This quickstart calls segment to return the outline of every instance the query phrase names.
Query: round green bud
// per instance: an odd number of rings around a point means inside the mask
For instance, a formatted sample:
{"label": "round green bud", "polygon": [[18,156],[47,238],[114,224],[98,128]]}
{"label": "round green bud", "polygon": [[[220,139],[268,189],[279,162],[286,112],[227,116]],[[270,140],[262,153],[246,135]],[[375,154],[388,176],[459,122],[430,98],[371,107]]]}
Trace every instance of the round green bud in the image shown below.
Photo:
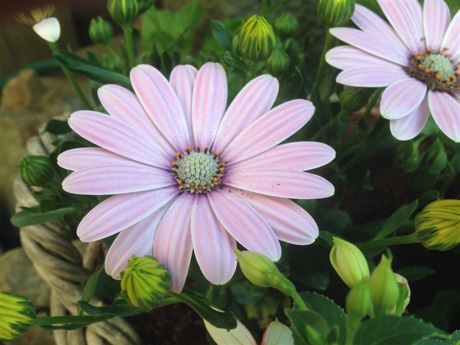
{"label": "round green bud", "polygon": [[336,237],[333,238],[334,244],[330,253],[330,262],[337,273],[345,283],[351,288],[365,278],[370,277],[369,268],[365,257],[358,247],[349,242]]}
{"label": "round green bud", "polygon": [[375,316],[380,316],[388,314],[397,304],[399,297],[399,287],[395,276],[391,266],[391,259],[389,259],[383,254],[381,260],[372,273],[370,280],[370,290],[374,313]]}
{"label": "round green bud", "polygon": [[359,88],[350,86],[344,86],[343,90],[338,96],[341,107],[345,110],[351,112],[355,112],[359,110],[368,103],[369,98],[366,92],[363,88]]}
{"label": "round green bud", "polygon": [[54,177],[54,168],[51,161],[48,157],[44,156],[25,156],[20,160],[19,165],[19,169],[22,180],[27,184],[33,186],[43,186],[52,181]]}
{"label": "round green bud", "polygon": [[460,200],[437,200],[427,205],[415,218],[415,234],[418,239],[427,249],[443,251],[448,250],[460,243]]}
{"label": "round green bud", "polygon": [[369,285],[369,278],[365,278],[359,282],[351,288],[346,298],[346,309],[348,316],[349,321],[354,329],[366,315],[370,315],[372,312],[372,305],[370,292]]}
{"label": "round green bud", "polygon": [[281,75],[289,68],[290,64],[290,59],[287,53],[282,49],[278,47],[273,51],[273,52],[268,59],[266,63],[266,67],[267,69],[272,75],[277,76]]}
{"label": "round green bud", "polygon": [[240,54],[244,57],[254,62],[257,62],[265,60],[271,55],[276,45],[276,39],[272,27],[264,17],[256,15],[254,15],[242,24],[238,36],[238,46]]}
{"label": "round green bud", "polygon": [[319,0],[317,8],[317,14],[320,21],[326,28],[341,26],[348,22],[352,16],[354,11],[355,4],[355,0]]}
{"label": "round green bud", "polygon": [[285,12],[279,17],[275,20],[274,26],[276,31],[279,35],[281,38],[285,39],[289,38],[293,36],[297,30],[299,25],[298,20],[289,12]]}
{"label": "round green bud", "polygon": [[108,0],[107,7],[108,12],[115,22],[121,25],[126,24],[130,24],[138,17],[139,11],[139,5],[138,0]]}
{"label": "round green bud", "polygon": [[16,293],[4,292],[0,292],[0,341],[13,341],[17,339],[22,335],[27,332],[33,323],[36,317],[35,307],[32,302],[25,297]]}
{"label": "round green bud", "polygon": [[93,18],[90,23],[89,30],[89,37],[94,43],[106,45],[109,43],[113,36],[113,28],[111,24],[107,21],[102,18],[103,17],[98,16],[97,18]]}
{"label": "round green bud", "polygon": [[170,276],[166,268],[159,263],[155,258],[150,256],[138,257],[134,254],[128,262],[128,267],[121,272],[121,290],[127,297],[131,304],[137,307],[141,307],[147,309],[151,309],[157,305],[159,300],[169,292],[170,286]]}

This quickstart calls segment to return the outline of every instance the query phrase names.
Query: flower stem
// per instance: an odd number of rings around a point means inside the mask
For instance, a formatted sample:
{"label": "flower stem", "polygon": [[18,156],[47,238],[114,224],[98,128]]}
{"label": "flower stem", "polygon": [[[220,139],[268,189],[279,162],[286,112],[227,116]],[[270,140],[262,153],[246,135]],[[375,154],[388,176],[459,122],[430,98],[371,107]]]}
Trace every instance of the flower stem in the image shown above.
{"label": "flower stem", "polygon": [[383,239],[377,240],[373,240],[366,242],[356,244],[361,250],[377,248],[381,247],[385,247],[393,245],[401,245],[406,244],[421,243],[414,232],[408,235],[392,237],[388,237]]}
{"label": "flower stem", "polygon": [[134,52],[133,33],[133,28],[131,24],[125,24],[121,26],[124,34],[125,39],[126,51],[127,52],[129,68],[131,68],[135,66],[135,56]]}

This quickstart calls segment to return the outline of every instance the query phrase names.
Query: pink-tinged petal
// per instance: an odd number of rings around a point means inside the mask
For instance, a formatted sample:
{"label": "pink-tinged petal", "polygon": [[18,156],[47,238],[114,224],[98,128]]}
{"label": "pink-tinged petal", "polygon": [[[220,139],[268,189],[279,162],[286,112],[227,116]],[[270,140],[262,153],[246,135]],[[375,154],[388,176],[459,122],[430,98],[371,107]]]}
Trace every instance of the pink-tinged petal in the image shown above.
{"label": "pink-tinged petal", "polygon": [[423,10],[423,24],[425,41],[427,47],[436,50],[442,48],[441,43],[442,45],[443,38],[450,21],[450,13],[449,8],[446,3],[442,0],[425,0]]}
{"label": "pink-tinged petal", "polygon": [[296,199],[316,199],[329,197],[334,194],[334,186],[324,178],[310,173],[294,171],[277,170],[259,169],[261,170],[241,171],[236,171],[226,172],[222,179],[222,183],[229,186],[253,192],[276,197]]}
{"label": "pink-tinged petal", "polygon": [[195,256],[203,274],[210,283],[218,285],[227,283],[232,277],[238,264],[234,252],[236,245],[235,241],[217,220],[206,196],[200,196],[195,199],[195,203],[191,217],[191,235]]}
{"label": "pink-tinged petal", "polygon": [[360,30],[352,28],[331,28],[330,33],[335,37],[346,43],[350,44],[364,51],[381,58],[400,65],[403,66],[407,66],[409,62],[409,56],[403,51],[398,51],[388,44]]}
{"label": "pink-tinged petal", "polygon": [[109,165],[126,164],[126,162],[130,160],[122,156],[98,147],[89,147],[85,148],[71,149],[60,154],[57,158],[57,162],[60,167],[70,170],[80,170],[85,168]]}
{"label": "pink-tinged petal", "polygon": [[190,230],[191,222],[191,215],[196,211],[194,208],[195,198],[200,197],[189,193],[183,193],[174,202],[163,217],[158,227],[156,235],[154,239],[153,256],[162,264],[166,267],[171,277],[171,290],[177,293],[181,292],[185,283],[192,255],[193,249]]}
{"label": "pink-tinged petal", "polygon": [[421,104],[413,111],[404,117],[399,119],[393,120],[390,121],[390,129],[393,136],[397,139],[403,141],[412,139],[417,136],[421,132],[425,125],[428,119],[429,115],[429,111],[427,97],[425,97]]}
{"label": "pink-tinged petal", "polygon": [[382,94],[382,98],[380,107],[380,111],[383,117],[390,120],[399,119],[414,111],[421,103],[425,99],[428,85],[413,78],[406,77],[405,79],[399,80],[393,83],[386,88]]}
{"label": "pink-tinged petal", "polygon": [[[344,70],[359,67],[370,68],[374,70],[374,74],[378,75],[389,69],[398,72],[403,70],[400,65],[394,63],[365,52],[357,48],[350,46],[340,46],[331,49],[326,54],[326,61],[331,65],[339,69]],[[408,75],[402,73],[400,75]]]}
{"label": "pink-tinged petal", "polygon": [[98,90],[98,95],[101,102],[105,109],[113,116],[133,127],[137,128],[140,132],[148,134],[149,140],[154,141],[159,148],[164,151],[173,151],[171,146],[154,124],[143,108],[136,96],[130,91],[117,85],[105,85]]}
{"label": "pink-tinged petal", "polygon": [[238,163],[226,166],[226,172],[235,171],[244,171],[256,169],[276,169],[302,171],[318,168],[331,162],[335,157],[335,150],[325,144],[317,142],[295,142],[279,145],[259,155]]}
{"label": "pink-tinged petal", "polygon": [[447,29],[442,43],[442,48],[446,49],[446,52],[450,54],[451,58],[451,61],[454,61],[454,63],[459,63],[460,57],[460,42],[459,38],[460,26],[460,11],[458,11],[452,20]]}
{"label": "pink-tinged petal", "polygon": [[97,145],[112,152],[136,161],[149,165],[161,168],[170,166],[171,158],[162,150],[157,147],[154,143],[150,141],[146,134],[139,131],[118,119],[100,113],[89,111],[77,111],[71,115],[68,121],[70,127],[78,134],[84,138]]}
{"label": "pink-tinged petal", "polygon": [[225,71],[220,64],[210,62],[203,65],[198,72],[195,82],[193,91],[192,108],[192,126],[194,139],[196,145],[203,147],[207,146],[211,147],[221,120],[226,108],[227,100],[227,81]]}
{"label": "pink-tinged petal", "polygon": [[136,94],[144,108],[154,122],[156,126],[169,142],[175,151],[182,151],[190,142],[189,132],[186,120],[181,103],[180,103],[176,94],[166,78],[156,69],[148,65],[139,65],[131,70],[130,77],[132,84]]}
{"label": "pink-tinged petal", "polygon": [[237,135],[248,125],[270,110],[276,99],[279,88],[279,84],[277,79],[269,75],[262,75],[250,81],[237,95],[230,105],[223,118],[219,128],[218,133],[214,142],[214,149],[222,152]]}
{"label": "pink-tinged petal", "polygon": [[264,254],[272,260],[277,261],[281,256],[281,247],[279,242],[273,231],[265,220],[261,217],[257,211],[244,200],[231,192],[231,190],[226,189],[224,190],[216,190],[208,194],[210,204],[218,220],[234,239],[248,250],[258,252]]}
{"label": "pink-tinged petal", "polygon": [[235,329],[227,330],[223,328],[218,328],[214,326],[205,320],[203,320],[206,328],[211,338],[215,341],[217,345],[258,345],[247,328],[237,319],[237,326]]}
{"label": "pink-tinged petal", "polygon": [[265,331],[262,340],[261,345],[294,345],[294,341],[292,333],[289,327],[276,320],[271,322]]}
{"label": "pink-tinged petal", "polygon": [[77,229],[77,234],[83,242],[93,242],[108,237],[121,231],[135,224],[153,213],[179,194],[178,188],[166,188],[150,191],[116,195],[110,197],[99,204],[90,211],[81,221]]}
{"label": "pink-tinged petal", "polygon": [[[175,92],[182,106],[185,117],[190,138],[193,138],[192,131],[192,126],[191,111],[192,103],[193,87],[195,82],[196,76],[198,72],[196,68],[190,65],[177,65],[172,71],[170,77],[170,81],[171,85]],[[192,142],[190,145],[194,146]]]}
{"label": "pink-tinged petal", "polygon": [[152,167],[126,160],[124,164],[96,167],[91,167],[76,171],[67,176],[62,183],[63,189],[68,192],[76,194],[89,195],[107,195],[138,192],[173,186],[177,184],[169,171]]}
{"label": "pink-tinged petal", "polygon": [[153,255],[153,243],[157,228],[164,214],[170,205],[166,205],[153,213],[149,216],[135,224],[120,232],[110,247],[105,260],[105,269],[106,273],[116,279],[120,279],[120,272],[127,268],[129,259],[134,255],[141,257],[147,255]]}
{"label": "pink-tinged petal", "polygon": [[231,191],[240,197],[245,199],[268,223],[273,230],[278,239],[285,242],[298,245],[307,245],[313,243],[318,236],[319,232],[318,227],[315,221],[307,212],[294,202],[288,199],[272,197],[233,188],[230,188]]}
{"label": "pink-tinged petal", "polygon": [[391,46],[393,50],[404,53],[407,57],[411,54],[408,49],[400,39],[392,27],[385,21],[375,13],[363,6],[356,4],[354,14],[353,12],[352,20],[356,25],[358,27],[372,37],[378,38],[379,41],[383,41],[386,45]]}
{"label": "pink-tinged petal", "polygon": [[360,66],[344,70],[337,76],[336,81],[341,84],[358,87],[384,87],[403,78],[407,78],[407,74],[402,67],[392,64],[388,64],[388,68],[384,68],[377,70],[373,67],[364,67]]}
{"label": "pink-tinged petal", "polygon": [[281,104],[253,122],[248,126],[242,130],[240,134],[232,141],[222,153],[222,159],[227,163],[233,164],[255,156],[273,147],[289,137],[309,121],[313,114],[315,109],[313,105],[310,101],[298,99]]}
{"label": "pink-tinged petal", "polygon": [[422,8],[417,0],[406,0],[402,1],[388,0],[378,0],[378,2],[388,20],[398,34],[400,38],[406,45],[414,56],[419,52],[425,50],[425,45],[422,39],[424,36],[422,22]]}
{"label": "pink-tinged petal", "polygon": [[436,123],[443,133],[455,142],[460,142],[460,100],[444,92],[428,91],[428,102],[431,113]]}

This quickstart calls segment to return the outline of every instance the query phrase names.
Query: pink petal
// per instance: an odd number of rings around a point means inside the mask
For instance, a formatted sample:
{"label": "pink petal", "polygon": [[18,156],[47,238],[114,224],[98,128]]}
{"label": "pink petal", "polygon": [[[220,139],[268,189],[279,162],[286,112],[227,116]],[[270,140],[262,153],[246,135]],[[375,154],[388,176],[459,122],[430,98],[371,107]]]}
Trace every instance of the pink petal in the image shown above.
{"label": "pink petal", "polygon": [[174,188],[164,188],[151,191],[114,195],[103,201],[91,210],[81,221],[77,229],[77,234],[83,242],[91,242],[108,237],[121,231],[135,224],[153,213],[179,194],[178,189]]}
{"label": "pink petal", "polygon": [[169,206],[167,205],[161,208],[137,223],[120,232],[110,247],[105,260],[105,269],[106,273],[116,279],[120,279],[120,272],[127,268],[128,260],[134,255],[141,257],[148,255],[153,255],[153,242],[157,229],[158,225]]}
{"label": "pink petal", "polygon": [[407,48],[397,35],[393,28],[385,21],[375,13],[363,6],[356,4],[354,14],[353,12],[352,20],[359,28],[368,34],[368,36],[378,38],[379,42],[383,41],[388,46],[392,47],[392,50],[403,53],[406,57],[411,55]]}
{"label": "pink petal", "polygon": [[460,142],[460,100],[444,92],[428,91],[428,102],[431,113],[436,123],[443,133],[455,142]]}
{"label": "pink petal", "polygon": [[226,172],[222,180],[223,184],[233,187],[253,192],[276,197],[298,199],[314,199],[330,197],[334,194],[334,186],[329,182],[320,176],[304,172],[279,170],[259,169],[261,170],[241,171],[234,170],[230,172]]}
{"label": "pink petal", "polygon": [[428,106],[427,97],[425,97],[421,104],[413,111],[407,115],[399,119],[393,120],[390,121],[390,129],[393,136],[397,139],[403,141],[412,139],[417,136],[421,132],[425,125],[428,119],[429,115],[429,110]]}
{"label": "pink petal", "polygon": [[460,26],[460,11],[458,11],[452,20],[447,29],[442,43],[442,48],[445,48],[447,52],[451,55],[451,61],[454,61],[454,64],[458,64],[460,57],[460,42],[459,38]]}
{"label": "pink petal", "polygon": [[234,164],[241,161],[255,156],[273,147],[293,134],[300,128],[307,123],[314,113],[314,106],[310,101],[298,99],[281,104],[253,122],[241,131],[239,135],[230,143],[222,154],[223,160],[228,164]]}
{"label": "pink petal", "polygon": [[331,28],[330,33],[335,37],[346,43],[350,44],[366,52],[386,60],[403,66],[407,66],[409,62],[409,56],[403,51],[396,50],[396,49],[383,41],[376,39],[376,37],[357,29],[349,28]]}
{"label": "pink petal", "polygon": [[60,154],[57,158],[58,165],[64,169],[73,170],[80,170],[85,168],[109,165],[125,164],[129,160],[122,156],[98,147],[89,147],[87,148],[79,148],[66,151]]}
{"label": "pink petal", "polygon": [[169,171],[163,170],[126,160],[124,164],[102,166],[100,167],[91,167],[74,172],[65,178],[62,184],[64,190],[70,193],[88,195],[108,195],[126,193],[138,192],[162,188],[176,185],[176,182]]}
{"label": "pink petal", "polygon": [[117,85],[105,85],[98,90],[98,95],[101,102],[105,109],[114,117],[137,129],[142,133],[146,133],[148,135],[149,139],[155,142],[157,147],[164,151],[173,151],[172,147],[166,140],[147,114],[137,98],[131,91]]}
{"label": "pink petal", "polygon": [[136,161],[149,165],[161,168],[170,166],[171,158],[151,141],[145,133],[139,131],[125,123],[115,118],[100,113],[89,111],[77,111],[71,115],[68,121],[70,127],[78,134],[84,138],[97,145],[112,152]]}
{"label": "pink petal", "polygon": [[211,338],[215,341],[217,345],[258,345],[247,328],[237,319],[237,326],[235,329],[227,330],[222,328],[218,328],[214,326],[205,320],[203,320],[206,328]]}
{"label": "pink petal", "polygon": [[156,69],[148,65],[139,65],[131,70],[130,78],[137,96],[144,108],[152,119],[156,126],[169,142],[175,151],[182,151],[186,146],[190,144],[190,139],[185,116],[181,105],[172,87],[164,76]]}
{"label": "pink petal", "polygon": [[236,257],[234,253],[236,246],[236,242],[223,227],[216,218],[207,197],[200,196],[195,199],[194,211],[191,216],[191,235],[195,256],[202,271],[207,280],[213,284],[219,285],[227,283],[232,277],[235,271],[237,264]]}
{"label": "pink petal", "polygon": [[[193,86],[198,72],[196,68],[190,65],[177,65],[172,71],[170,77],[170,81],[171,85],[175,92],[182,106],[186,121],[189,133],[189,137],[192,138],[193,136],[191,131],[192,127],[191,110],[192,104]],[[194,146],[193,143],[190,143],[191,146]]]}
{"label": "pink petal", "polygon": [[226,172],[235,171],[242,171],[262,168],[303,171],[317,168],[329,163],[335,158],[335,150],[325,144],[317,142],[295,142],[279,145],[267,151],[249,159],[226,167]]}
{"label": "pink petal", "polygon": [[159,224],[154,241],[153,254],[156,259],[166,267],[171,277],[171,290],[177,293],[181,292],[185,283],[193,251],[190,229],[191,216],[195,211],[193,207],[195,198],[200,196],[194,196],[188,193],[182,193],[170,207]]}
{"label": "pink petal", "polygon": [[427,47],[436,50],[442,48],[442,43],[445,33],[450,21],[450,13],[449,9],[447,5],[444,1],[438,0],[425,0],[423,10],[423,25],[425,36],[425,42]]}
{"label": "pink petal", "polygon": [[192,125],[195,144],[202,147],[208,146],[211,147],[213,142],[219,125],[227,104],[227,81],[225,71],[221,65],[216,63],[206,63],[200,69],[196,78],[193,91],[192,108]]}
{"label": "pink petal", "polygon": [[422,8],[417,0],[406,0],[402,1],[388,0],[377,0],[388,20],[398,34],[400,38],[406,45],[414,56],[421,51],[425,51],[425,46],[421,38],[424,37],[422,23]]}
{"label": "pink petal", "polygon": [[260,216],[256,210],[245,201],[231,192],[231,190],[216,190],[208,194],[210,204],[218,220],[234,239],[248,250],[262,253],[274,261],[280,260],[281,252],[281,246],[273,231],[264,219]]}
{"label": "pink petal", "polygon": [[303,209],[291,200],[282,198],[277,198],[232,188],[229,188],[233,193],[246,200],[268,223],[273,230],[278,239],[285,242],[300,245],[307,245],[313,243],[318,236],[319,232],[317,224],[311,216]]}
{"label": "pink petal", "polygon": [[426,97],[427,85],[414,78],[406,77],[405,79],[399,80],[393,83],[386,88],[383,93],[380,107],[380,111],[383,117],[390,120],[399,119],[414,111]]}
{"label": "pink petal", "polygon": [[407,73],[404,72],[403,68],[393,64],[394,67],[386,66],[390,68],[384,68],[377,70],[373,67],[368,67],[358,66],[354,68],[350,68],[339,73],[336,79],[337,82],[343,84],[358,87],[384,87],[402,78],[407,78]]}
{"label": "pink petal", "polygon": [[250,81],[237,95],[230,105],[223,118],[218,131],[214,144],[214,149],[222,152],[237,135],[248,125],[271,109],[277,97],[279,86],[277,79],[269,75],[262,75]]}

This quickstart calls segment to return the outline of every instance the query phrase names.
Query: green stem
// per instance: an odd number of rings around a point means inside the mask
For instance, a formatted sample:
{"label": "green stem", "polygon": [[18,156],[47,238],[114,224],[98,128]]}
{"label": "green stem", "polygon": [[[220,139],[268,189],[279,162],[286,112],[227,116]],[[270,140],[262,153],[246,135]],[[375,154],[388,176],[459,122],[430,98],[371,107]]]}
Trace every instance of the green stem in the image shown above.
{"label": "green stem", "polygon": [[[86,97],[85,96],[80,87],[76,81],[74,74],[64,66],[61,63],[61,66],[62,70],[73,88],[87,109],[92,109],[92,107],[90,103]],[[53,53],[55,53],[59,50],[56,43],[54,42],[48,42],[49,45]]]}
{"label": "green stem", "polygon": [[346,340],[345,345],[353,345],[353,342],[355,334],[359,325],[359,322],[357,325],[350,323],[352,322],[348,322],[349,320],[348,318],[347,321],[347,325]]}
{"label": "green stem", "polygon": [[133,34],[133,28],[131,24],[125,24],[121,26],[124,34],[125,40],[126,52],[127,52],[129,68],[133,68],[135,65],[135,55],[134,51]]}
{"label": "green stem", "polygon": [[315,83],[318,83],[324,76],[325,71],[327,67],[328,66],[326,61],[325,58],[326,53],[335,45],[336,39],[327,31],[322,53],[318,69],[317,68],[315,79]]}
{"label": "green stem", "polygon": [[300,295],[297,291],[293,291],[295,292],[291,293],[290,297],[293,298],[294,302],[296,303],[300,310],[308,311],[309,309],[303,300]]}
{"label": "green stem", "polygon": [[420,243],[420,241],[417,237],[415,232],[408,235],[392,237],[388,237],[383,239],[377,240],[373,240],[366,242],[356,244],[361,250],[372,249],[381,247],[385,247],[393,245],[400,245],[409,244]]}
{"label": "green stem", "polygon": [[58,324],[57,328],[58,327],[65,327],[65,325],[81,325],[81,327],[85,327],[85,326],[112,318],[114,315],[89,316],[80,316],[72,315],[70,316],[37,316],[34,322],[34,326],[50,326]]}

